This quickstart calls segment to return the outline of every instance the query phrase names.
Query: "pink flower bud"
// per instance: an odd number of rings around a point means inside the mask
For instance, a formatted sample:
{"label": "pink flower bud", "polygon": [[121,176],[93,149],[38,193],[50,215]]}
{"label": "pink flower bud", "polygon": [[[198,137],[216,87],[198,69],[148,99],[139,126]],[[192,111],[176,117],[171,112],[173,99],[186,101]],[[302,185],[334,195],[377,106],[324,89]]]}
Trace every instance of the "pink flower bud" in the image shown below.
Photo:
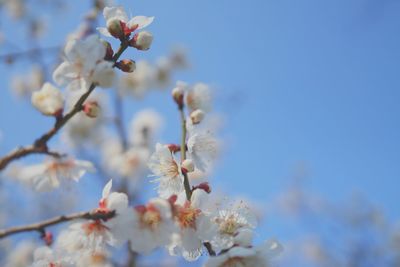
{"label": "pink flower bud", "polygon": [[180,146],[175,144],[168,144],[168,149],[172,152],[170,153],[175,153],[179,151],[180,151]]}
{"label": "pink flower bud", "polygon": [[211,193],[211,189],[208,183],[209,182],[205,182],[203,183],[202,183],[198,185],[193,187],[192,191],[193,191],[197,189],[201,189],[208,193]]}
{"label": "pink flower bud", "polygon": [[190,159],[186,159],[182,162],[181,166],[182,170],[183,173],[187,173],[195,171],[194,170],[194,164],[192,160]]}
{"label": "pink flower bud", "polygon": [[136,64],[135,61],[128,59],[124,59],[116,63],[116,67],[117,67],[124,72],[128,72],[129,73],[133,72],[136,68]]}
{"label": "pink flower bud", "polygon": [[139,50],[147,50],[149,49],[151,45],[153,40],[153,35],[149,32],[145,31],[141,31],[143,32],[136,33],[130,42],[130,46],[137,48]]}
{"label": "pink flower bud", "polygon": [[112,20],[107,22],[107,28],[110,34],[114,37],[119,39],[124,37],[124,32],[123,25],[122,25],[120,20],[116,19]]}
{"label": "pink flower bud", "polygon": [[100,111],[100,107],[96,101],[88,101],[90,102],[86,102],[83,106],[83,111],[87,116],[91,118],[95,118],[99,115]]}
{"label": "pink flower bud", "polygon": [[43,233],[42,238],[48,247],[49,246],[53,243],[53,236],[51,232],[46,231],[46,232]]}
{"label": "pink flower bud", "polygon": [[104,58],[106,60],[112,60],[114,53],[114,52],[110,43],[106,41],[102,40],[102,41],[106,48],[106,54]]}
{"label": "pink flower bud", "polygon": [[191,111],[190,117],[193,124],[199,124],[204,118],[205,114],[201,109],[197,109],[192,112]]}

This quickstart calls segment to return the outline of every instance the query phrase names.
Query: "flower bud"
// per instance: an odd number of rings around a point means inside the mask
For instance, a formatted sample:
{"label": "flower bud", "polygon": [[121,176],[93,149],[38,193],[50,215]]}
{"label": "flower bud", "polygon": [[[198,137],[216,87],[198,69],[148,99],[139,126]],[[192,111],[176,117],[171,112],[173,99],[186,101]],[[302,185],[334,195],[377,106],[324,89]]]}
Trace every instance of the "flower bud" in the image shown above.
{"label": "flower bud", "polygon": [[194,170],[194,164],[192,160],[190,159],[186,159],[182,162],[181,166],[182,170],[182,172],[186,173],[195,171]]}
{"label": "flower bud", "polygon": [[39,91],[36,91],[32,94],[31,101],[34,107],[39,110],[43,114],[49,116],[54,116],[59,117],[62,113],[64,102],[64,98],[60,90],[51,84],[46,82]]}
{"label": "flower bud", "polygon": [[141,31],[143,32],[136,33],[132,39],[131,38],[130,44],[131,46],[136,48],[139,50],[147,50],[149,49],[151,45],[153,40],[153,35],[149,32],[145,31]]}
{"label": "flower bud", "polygon": [[172,96],[175,102],[180,106],[184,105],[183,104],[184,96],[184,89],[182,87],[178,86],[179,87],[175,87],[172,91]]}
{"label": "flower bud", "polygon": [[117,19],[112,20],[108,21],[107,22],[107,29],[112,36],[119,39],[123,37],[124,37],[124,32],[123,28],[121,24],[121,21]]}
{"label": "flower bud", "polygon": [[181,147],[179,145],[173,144],[168,144],[168,149],[169,149],[171,153],[175,153],[181,150],[180,149]]}
{"label": "flower bud", "polygon": [[197,109],[192,112],[191,111],[190,117],[193,124],[199,124],[204,118],[205,114],[201,109]]}
{"label": "flower bud", "polygon": [[45,231],[42,236],[43,241],[45,242],[47,246],[50,246],[53,242],[53,234],[51,232]]}
{"label": "flower bud", "polygon": [[132,73],[136,68],[136,64],[135,61],[128,59],[124,59],[116,63],[116,66],[121,70],[124,72]]}
{"label": "flower bud", "polygon": [[96,118],[99,114],[101,109],[97,102],[95,101],[88,101],[90,102],[86,102],[83,106],[83,111],[88,117],[92,118]]}
{"label": "flower bud", "polygon": [[205,191],[207,193],[211,193],[211,189],[208,183],[209,182],[204,182],[202,183],[198,184],[200,185],[194,186],[192,187],[192,191],[197,190],[195,189],[200,189]]}
{"label": "flower bud", "polygon": [[102,40],[102,41],[106,48],[106,53],[104,59],[107,60],[112,60],[114,53],[114,52],[110,43],[106,41]]}

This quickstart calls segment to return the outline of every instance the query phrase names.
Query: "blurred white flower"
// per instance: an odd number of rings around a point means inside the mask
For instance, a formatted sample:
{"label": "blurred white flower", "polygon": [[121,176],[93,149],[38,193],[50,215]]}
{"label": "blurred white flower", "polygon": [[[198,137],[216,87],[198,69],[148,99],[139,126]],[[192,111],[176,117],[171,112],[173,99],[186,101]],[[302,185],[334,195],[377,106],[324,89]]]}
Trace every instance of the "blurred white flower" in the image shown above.
{"label": "blurred white flower", "polygon": [[131,144],[135,146],[143,146],[148,147],[152,146],[155,138],[163,125],[163,119],[159,113],[153,110],[149,109],[145,109],[137,113],[132,120],[130,128],[129,137]]}
{"label": "blurred white flower", "polygon": [[60,90],[51,84],[49,83],[45,83],[40,91],[33,92],[31,99],[33,106],[43,114],[49,116],[54,116],[61,115],[60,113],[62,112],[64,104],[64,98]]}

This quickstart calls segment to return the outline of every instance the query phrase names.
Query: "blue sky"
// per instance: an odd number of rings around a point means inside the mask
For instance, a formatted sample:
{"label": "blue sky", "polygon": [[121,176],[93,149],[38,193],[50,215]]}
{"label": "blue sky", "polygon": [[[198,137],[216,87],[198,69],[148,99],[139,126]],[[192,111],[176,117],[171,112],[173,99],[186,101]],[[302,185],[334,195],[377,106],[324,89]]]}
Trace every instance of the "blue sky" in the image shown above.
{"label": "blue sky", "polygon": [[[203,81],[214,85],[216,89],[216,110],[224,113],[226,120],[223,136],[229,145],[212,182],[230,193],[248,196],[265,205],[287,186],[295,168],[300,164],[305,165],[310,173],[307,186],[332,200],[341,200],[354,191],[360,192],[379,205],[394,219],[400,217],[398,190],[400,175],[400,118],[400,81],[399,76],[400,48],[400,2],[393,0],[338,0],[334,1],[306,0],[301,1],[279,0],[240,1],[236,0],[204,1],[172,0],[168,1],[139,0],[135,1],[118,1],[134,14],[154,15],[157,19],[149,29],[156,35],[154,45],[148,53],[133,54],[134,57],[152,59],[165,54],[171,46],[178,43],[186,46],[193,69],[175,77],[190,82]],[[9,70],[0,64],[0,128],[4,134],[0,149],[2,154],[18,144],[26,144],[50,126],[51,122],[37,115],[30,106],[16,101],[10,97],[7,89]],[[85,7],[80,1],[69,1],[77,6],[70,6],[68,19],[49,26],[52,36],[43,41],[43,45],[61,44],[64,39],[63,34],[75,28]],[[165,114],[173,127],[176,114],[167,94],[154,94],[126,109],[127,113],[143,107],[154,106]],[[264,229],[260,235],[279,234],[286,229]],[[175,129],[166,128],[166,139],[173,137]],[[21,71],[23,66],[13,67],[15,72]],[[2,26],[7,23],[3,17]]]}

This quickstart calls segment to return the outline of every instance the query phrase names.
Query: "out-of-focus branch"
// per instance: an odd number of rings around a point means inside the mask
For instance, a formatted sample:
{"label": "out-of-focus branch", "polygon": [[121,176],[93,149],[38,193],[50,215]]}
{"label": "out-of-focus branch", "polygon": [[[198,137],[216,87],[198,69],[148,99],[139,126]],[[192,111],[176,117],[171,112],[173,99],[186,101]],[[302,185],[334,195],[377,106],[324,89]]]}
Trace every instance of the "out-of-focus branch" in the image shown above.
{"label": "out-of-focus branch", "polygon": [[61,50],[61,47],[59,46],[54,46],[52,47],[48,47],[42,48],[38,47],[23,51],[11,53],[0,55],[0,61],[12,62],[13,61],[19,58],[24,57],[36,57],[38,53],[39,54],[40,54],[44,52],[57,52]]}
{"label": "out-of-focus branch", "polygon": [[[73,108],[69,113],[62,117],[56,120],[56,122],[52,129],[50,129],[47,133],[43,134],[40,138],[36,139],[32,145],[15,150],[11,152],[7,155],[1,158],[0,159],[0,170],[2,170],[12,161],[25,156],[36,153],[49,154],[47,143],[52,137],[56,135],[61,128],[76,114],[82,110],[83,105],[86,100],[96,87],[96,84],[92,83],[87,92],[81,96],[75,104]],[[118,50],[113,57],[112,60],[115,63],[126,49],[128,46],[128,41],[122,41],[120,46]]]}
{"label": "out-of-focus branch", "polygon": [[70,221],[79,219],[94,220],[106,220],[112,218],[116,215],[115,211],[108,212],[106,213],[102,212],[96,211],[89,211],[76,213],[68,215],[63,215],[37,223],[27,225],[8,228],[9,229],[0,230],[0,239],[15,234],[24,232],[37,231],[41,233],[44,233],[46,227]]}
{"label": "out-of-focus branch", "polygon": [[116,91],[115,102],[115,117],[114,121],[120,140],[122,147],[125,152],[128,148],[128,143],[127,136],[124,125],[123,102],[121,97],[119,93],[117,92]]}

